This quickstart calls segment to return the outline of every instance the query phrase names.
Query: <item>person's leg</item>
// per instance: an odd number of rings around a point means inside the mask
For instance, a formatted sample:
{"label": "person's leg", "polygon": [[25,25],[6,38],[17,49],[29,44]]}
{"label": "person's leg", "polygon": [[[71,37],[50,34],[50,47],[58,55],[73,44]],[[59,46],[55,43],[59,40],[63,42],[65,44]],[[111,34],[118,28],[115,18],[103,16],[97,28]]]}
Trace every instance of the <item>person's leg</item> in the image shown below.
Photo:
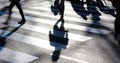
{"label": "person's leg", "polygon": [[119,27],[117,26],[120,26],[119,23],[120,25],[120,8],[118,6],[116,9],[117,13],[116,13],[115,26],[115,31],[120,33],[119,31]]}
{"label": "person's leg", "polygon": [[20,4],[19,3],[19,2],[15,4],[19,10],[20,16],[21,14],[22,20],[19,22],[17,23],[21,24],[25,24],[26,21],[24,15],[23,11]]}
{"label": "person's leg", "polygon": [[65,7],[64,4],[64,0],[61,0],[60,5],[60,15],[61,15],[60,19],[64,19],[64,11]]}
{"label": "person's leg", "polygon": [[114,34],[116,41],[117,39],[120,43],[120,7],[116,7],[116,13],[117,11],[115,22],[114,23],[115,35]]}

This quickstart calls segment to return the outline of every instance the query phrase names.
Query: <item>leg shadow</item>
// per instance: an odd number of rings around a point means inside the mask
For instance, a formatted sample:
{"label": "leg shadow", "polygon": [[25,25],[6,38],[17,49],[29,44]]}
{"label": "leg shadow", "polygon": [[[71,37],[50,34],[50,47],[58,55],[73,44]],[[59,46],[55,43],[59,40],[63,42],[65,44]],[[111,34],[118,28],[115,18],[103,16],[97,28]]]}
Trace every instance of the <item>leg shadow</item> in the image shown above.
{"label": "leg shadow", "polygon": [[7,43],[6,39],[18,30],[22,25],[20,25],[14,29],[13,30],[9,32],[7,31],[9,27],[4,27],[0,29],[1,34],[0,35],[0,45],[1,47],[5,47],[6,42]]}
{"label": "leg shadow", "polygon": [[9,6],[6,6],[1,9],[0,10],[0,16],[4,15],[5,13],[6,15],[9,8]]}

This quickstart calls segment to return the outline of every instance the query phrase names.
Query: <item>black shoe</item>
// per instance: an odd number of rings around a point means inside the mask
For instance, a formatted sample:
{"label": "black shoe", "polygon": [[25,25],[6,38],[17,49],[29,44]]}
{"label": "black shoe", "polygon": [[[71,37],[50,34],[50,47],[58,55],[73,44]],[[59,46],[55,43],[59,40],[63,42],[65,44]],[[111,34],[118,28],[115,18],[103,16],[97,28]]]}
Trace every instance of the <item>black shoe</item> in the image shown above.
{"label": "black shoe", "polygon": [[18,22],[18,24],[25,24],[26,20],[20,20],[22,21]]}

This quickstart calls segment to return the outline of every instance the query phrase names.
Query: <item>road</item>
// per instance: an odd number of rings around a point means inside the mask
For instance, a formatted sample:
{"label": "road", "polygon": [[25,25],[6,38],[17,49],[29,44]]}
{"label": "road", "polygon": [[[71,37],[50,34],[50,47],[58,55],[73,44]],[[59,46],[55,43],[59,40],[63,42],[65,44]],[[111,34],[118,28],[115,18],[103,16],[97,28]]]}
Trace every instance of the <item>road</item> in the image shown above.
{"label": "road", "polygon": [[[2,24],[6,21],[8,14],[8,10],[0,11],[0,42],[1,40],[0,47],[0,63],[119,63],[120,61],[120,48],[117,41],[115,40],[113,36],[114,34],[114,30],[115,10],[112,6],[110,1],[105,1],[102,6],[100,5],[87,5],[84,1],[84,5],[79,1],[75,0],[78,2],[70,1],[65,1],[65,3],[64,20],[58,20],[60,19],[60,15],[54,15],[54,12],[59,11],[59,9],[55,7],[52,7],[54,1],[50,0],[34,0],[36,1],[31,0],[21,1],[21,5],[23,9],[27,22],[23,25],[17,23],[21,20],[21,16],[20,16],[17,8],[15,7],[13,8],[13,12],[8,24]],[[7,7],[10,3],[9,1],[5,0],[1,0],[0,3],[0,9],[7,8]]]}

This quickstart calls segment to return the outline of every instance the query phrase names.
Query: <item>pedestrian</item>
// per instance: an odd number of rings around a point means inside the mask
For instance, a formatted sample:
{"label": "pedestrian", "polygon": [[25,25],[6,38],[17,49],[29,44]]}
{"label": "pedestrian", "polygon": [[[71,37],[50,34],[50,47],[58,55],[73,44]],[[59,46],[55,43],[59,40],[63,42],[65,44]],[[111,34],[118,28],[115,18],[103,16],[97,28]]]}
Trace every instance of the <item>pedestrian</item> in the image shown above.
{"label": "pedestrian", "polygon": [[23,19],[19,22],[17,23],[20,24],[25,24],[26,20],[24,16],[23,11],[19,2],[21,1],[19,0],[10,0],[11,4],[10,2],[9,9],[9,14],[10,16],[12,12],[12,8],[13,8],[15,4],[16,6],[17,7],[22,18]]}
{"label": "pedestrian", "polygon": [[114,36],[120,43],[120,0],[112,0],[112,3],[113,5],[116,9],[116,13],[114,25],[115,35]]}
{"label": "pedestrian", "polygon": [[64,1],[66,0],[55,0],[54,3],[55,6],[59,7],[61,17],[60,15],[60,19],[62,20],[64,19],[64,8],[65,10]]}

